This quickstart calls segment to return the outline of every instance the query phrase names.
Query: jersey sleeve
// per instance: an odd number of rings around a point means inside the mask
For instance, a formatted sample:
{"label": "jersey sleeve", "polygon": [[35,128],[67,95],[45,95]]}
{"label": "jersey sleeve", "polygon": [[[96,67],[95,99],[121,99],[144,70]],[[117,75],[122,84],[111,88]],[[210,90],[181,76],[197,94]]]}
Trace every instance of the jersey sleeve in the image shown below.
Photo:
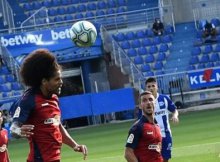
{"label": "jersey sleeve", "polygon": [[176,109],[176,107],[172,100],[171,100],[169,96],[165,96],[166,99],[168,103],[168,109],[170,112],[174,112]]}
{"label": "jersey sleeve", "polygon": [[30,114],[34,109],[34,100],[33,96],[30,96],[26,97],[22,99],[14,105],[13,104],[15,110],[13,116],[13,122],[17,121],[23,123],[25,123],[27,120]]}
{"label": "jersey sleeve", "polygon": [[135,124],[129,131],[127,139],[126,146],[127,147],[135,149],[137,147],[139,139],[140,139],[141,135],[141,126],[137,124]]}

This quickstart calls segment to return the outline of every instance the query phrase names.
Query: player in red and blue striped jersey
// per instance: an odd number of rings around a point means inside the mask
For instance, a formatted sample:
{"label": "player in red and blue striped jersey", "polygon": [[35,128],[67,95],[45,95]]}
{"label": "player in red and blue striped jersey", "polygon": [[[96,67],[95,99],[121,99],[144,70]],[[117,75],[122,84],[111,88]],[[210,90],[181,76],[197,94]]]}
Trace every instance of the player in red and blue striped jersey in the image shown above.
{"label": "player in red and blue striped jersey", "polygon": [[29,87],[25,92],[21,98],[14,104],[12,108],[13,114],[13,121],[12,125],[10,129],[13,136],[16,137],[27,137],[29,141],[30,152],[26,162],[60,162],[61,158],[61,149],[62,143],[66,144],[71,147],[75,151],[83,153],[85,159],[87,155],[87,147],[84,145],[79,145],[68,133],[61,123],[61,114],[59,106],[58,96],[60,93],[63,82],[61,76],[61,68],[57,62],[53,54],[47,50],[43,49],[39,49],[28,55],[22,65],[20,72],[22,78],[25,85]]}
{"label": "player in red and blue striped jersey", "polygon": [[162,138],[163,136],[162,145],[162,153],[161,151],[164,161],[162,162],[168,162],[171,157],[172,143],[172,136],[169,121],[169,112],[173,113],[172,114],[171,120],[175,123],[177,123],[179,122],[178,113],[177,109],[175,105],[169,97],[165,95],[161,94],[158,93],[158,87],[157,83],[156,78],[150,77],[145,81],[146,90],[151,91],[154,96],[156,100],[156,104],[154,112],[155,112],[155,118],[159,125],[161,130]]}
{"label": "player in red and blue striped jersey", "polygon": [[126,145],[125,153],[125,157],[127,161],[128,162],[162,162],[163,160],[162,156],[161,155],[161,148],[162,138],[159,126],[157,125],[155,120],[154,117],[155,99],[151,92],[147,91],[144,91],[140,96],[140,107],[142,110],[142,115],[140,119],[132,126],[129,132]]}

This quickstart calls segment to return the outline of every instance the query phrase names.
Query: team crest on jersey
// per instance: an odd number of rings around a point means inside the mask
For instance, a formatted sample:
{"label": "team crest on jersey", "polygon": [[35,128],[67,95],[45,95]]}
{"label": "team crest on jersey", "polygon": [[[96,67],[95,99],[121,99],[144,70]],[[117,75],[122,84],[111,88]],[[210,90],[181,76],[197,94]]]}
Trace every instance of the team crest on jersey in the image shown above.
{"label": "team crest on jersey", "polygon": [[13,116],[13,118],[15,118],[19,117],[21,109],[19,108],[21,107],[17,107]]}
{"label": "team crest on jersey", "polygon": [[134,137],[134,135],[132,134],[130,134],[127,140],[127,143],[133,143]]}
{"label": "team crest on jersey", "polygon": [[153,131],[147,131],[147,135],[152,135],[153,133]]}
{"label": "team crest on jersey", "polygon": [[160,103],[159,101],[159,106],[164,106],[165,103],[162,101]]}

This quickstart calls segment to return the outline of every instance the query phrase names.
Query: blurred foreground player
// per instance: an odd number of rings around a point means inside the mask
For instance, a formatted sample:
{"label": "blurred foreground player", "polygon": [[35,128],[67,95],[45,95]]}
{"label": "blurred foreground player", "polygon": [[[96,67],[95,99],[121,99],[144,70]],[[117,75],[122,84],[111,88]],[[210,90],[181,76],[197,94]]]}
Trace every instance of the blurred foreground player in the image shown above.
{"label": "blurred foreground player", "polygon": [[22,80],[28,88],[20,99],[13,105],[12,110],[14,109],[13,121],[12,125],[10,129],[13,136],[16,137],[27,137],[29,141],[30,148],[30,152],[26,162],[60,162],[61,158],[61,149],[62,143],[66,144],[71,147],[75,151],[83,153],[85,159],[87,155],[87,147],[84,145],[80,145],[75,141],[71,137],[61,123],[61,114],[59,106],[58,96],[56,96],[60,94],[63,82],[61,76],[61,68],[57,62],[54,56],[48,50],[44,49],[38,49],[27,56],[22,65],[20,72]]}
{"label": "blurred foreground player", "polygon": [[159,126],[157,125],[155,120],[154,117],[155,99],[151,92],[147,91],[144,91],[140,96],[140,107],[142,110],[142,115],[140,119],[135,123],[134,124],[130,130],[129,133],[127,140],[125,151],[125,157],[127,161],[128,162],[162,162],[163,160],[162,156],[161,155],[161,148],[162,138]]}
{"label": "blurred foreground player", "polygon": [[0,162],[9,162],[9,160],[10,162],[7,148],[8,144],[8,133],[6,129],[2,128],[3,120],[3,113],[4,112],[0,111]]}

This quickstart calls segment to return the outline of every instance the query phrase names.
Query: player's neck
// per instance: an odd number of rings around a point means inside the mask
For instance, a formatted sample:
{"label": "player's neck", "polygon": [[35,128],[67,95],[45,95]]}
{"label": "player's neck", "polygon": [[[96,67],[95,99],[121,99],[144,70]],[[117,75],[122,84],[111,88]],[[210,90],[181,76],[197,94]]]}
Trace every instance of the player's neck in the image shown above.
{"label": "player's neck", "polygon": [[42,94],[45,98],[51,98],[52,96],[53,95],[47,92],[49,91],[47,91],[42,87],[40,87],[40,90]]}
{"label": "player's neck", "polygon": [[145,116],[150,123],[154,123],[154,116],[152,115],[145,115]]}

